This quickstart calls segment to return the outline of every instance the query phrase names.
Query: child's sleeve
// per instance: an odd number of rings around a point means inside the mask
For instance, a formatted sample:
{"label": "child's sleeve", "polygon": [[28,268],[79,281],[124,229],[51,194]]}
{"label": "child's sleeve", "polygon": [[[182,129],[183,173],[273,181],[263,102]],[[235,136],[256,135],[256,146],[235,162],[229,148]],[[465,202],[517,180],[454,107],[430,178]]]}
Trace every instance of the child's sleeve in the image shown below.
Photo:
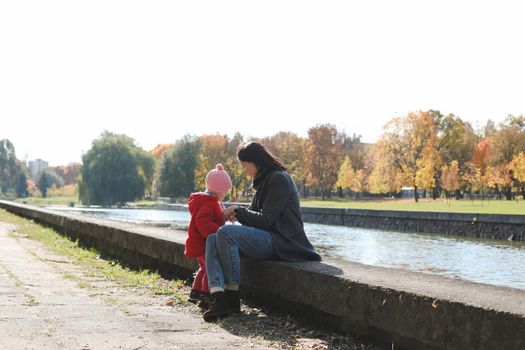
{"label": "child's sleeve", "polygon": [[211,234],[216,233],[220,227],[214,219],[215,213],[211,208],[205,207],[198,211],[195,219],[195,223],[197,230],[203,237],[207,237]]}

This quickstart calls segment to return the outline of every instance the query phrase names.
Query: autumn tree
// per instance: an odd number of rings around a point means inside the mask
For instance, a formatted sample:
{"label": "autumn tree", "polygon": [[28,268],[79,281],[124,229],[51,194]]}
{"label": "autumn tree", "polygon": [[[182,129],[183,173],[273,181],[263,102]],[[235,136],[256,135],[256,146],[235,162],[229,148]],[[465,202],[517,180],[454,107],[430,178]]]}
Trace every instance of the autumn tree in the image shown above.
{"label": "autumn tree", "polygon": [[[500,124],[500,127],[490,138],[491,151],[489,157],[489,164],[494,168],[500,169],[501,168],[512,162],[513,158],[521,152],[525,152],[525,116],[522,115],[518,116],[509,115],[504,122]],[[509,173],[510,179],[510,183],[501,188],[501,182],[499,185],[498,190],[502,190],[505,194],[506,199],[510,200],[512,196],[511,193],[511,185],[514,180],[512,173]]]}
{"label": "autumn tree", "polygon": [[[342,141],[342,152],[343,158],[348,158],[357,177],[353,179],[359,182],[354,184],[354,191],[363,192],[367,190],[367,178],[370,170],[366,165],[366,151],[367,149],[365,144],[361,142],[361,136],[354,134],[350,136],[343,132],[341,133]],[[339,190],[343,190],[340,186]]]}
{"label": "autumn tree", "polygon": [[446,190],[447,194],[447,199],[451,192],[456,192],[456,199],[460,199],[456,191],[460,188],[461,185],[458,161],[454,160],[448,165],[445,164],[442,168],[441,177],[441,181],[442,187]]}
{"label": "autumn tree", "polygon": [[243,136],[238,132],[230,139],[227,138],[226,147],[226,157],[224,163],[225,168],[228,172],[232,181],[232,187],[230,201],[238,201],[240,190],[246,197],[251,187],[246,174],[245,174],[236,157],[237,150],[239,146],[244,140]]}
{"label": "autumn tree", "polygon": [[490,144],[488,138],[484,138],[479,141],[474,150],[472,157],[472,164],[479,169],[482,174],[484,174],[488,165],[488,160],[490,149]]}
{"label": "autumn tree", "polygon": [[[471,159],[475,148],[479,140],[479,136],[475,132],[470,123],[464,121],[452,114],[444,115],[439,111],[431,110],[429,112],[434,120],[438,130],[438,142],[436,148],[442,157],[442,161],[447,165],[456,160],[458,164],[458,171],[463,174],[467,169],[467,164]],[[442,167],[437,166],[435,178],[439,180]],[[436,192],[433,197],[438,196],[439,188],[439,181],[436,185]],[[459,195],[456,192],[456,197]]]}
{"label": "autumn tree", "polygon": [[416,183],[418,186],[426,191],[433,191],[437,186],[436,173],[439,168],[441,163],[440,154],[436,148],[428,147],[424,149],[422,158],[418,159],[416,162],[417,169],[416,174]]}
{"label": "autumn tree", "polygon": [[149,152],[157,161],[161,161],[164,155],[169,152],[173,150],[174,145],[172,144],[158,144],[156,147],[149,151]]}
{"label": "autumn tree", "polygon": [[484,198],[484,190],[486,186],[484,179],[484,175],[479,167],[475,166],[473,162],[468,162],[466,168],[466,169],[462,177],[463,181],[467,188],[469,195],[472,196],[472,193],[474,192],[481,191],[482,201]]}
{"label": "autumn tree", "polygon": [[479,139],[470,123],[462,121],[461,119],[451,114],[449,114],[441,120],[438,126],[438,131],[439,135],[437,148],[442,155],[442,161],[450,165],[452,161],[457,161],[459,170],[465,169],[466,163],[470,161]]}
{"label": "autumn tree", "polygon": [[381,138],[384,143],[388,156],[403,175],[407,184],[414,188],[414,198],[417,203],[418,199],[418,189],[423,188],[430,189],[434,184],[434,174],[436,167],[440,164],[441,156],[436,148],[438,140],[437,137],[437,128],[431,115],[427,112],[411,112],[407,116],[394,118],[385,126],[383,134]]}
{"label": "autumn tree", "polygon": [[342,146],[342,138],[335,126],[328,124],[314,126],[308,130],[308,138],[306,142],[306,161],[312,185],[318,187],[321,191],[323,201],[330,193],[338,179],[338,173],[343,160],[341,152]]}
{"label": "autumn tree", "polygon": [[349,158],[351,164],[355,172],[357,170],[365,168],[366,149],[364,144],[361,141],[361,135],[351,134],[353,135],[349,136],[344,133],[341,134],[342,140],[342,152],[344,156]]}
{"label": "autumn tree", "polygon": [[[233,157],[235,160],[235,153],[232,154],[228,154],[228,137],[222,135],[217,134],[213,135],[203,135],[199,137],[199,142],[200,146],[197,158],[197,165],[195,171],[195,188],[201,190],[205,190],[205,178],[209,171],[216,168],[215,167],[217,163],[221,163],[225,165],[227,159]],[[230,171],[227,167],[225,170]]]}
{"label": "autumn tree", "polygon": [[492,167],[503,164],[507,164],[512,161],[513,157],[519,153],[525,151],[525,124],[523,116],[515,117],[511,115],[506,118],[504,122],[500,124],[500,128],[490,137],[491,153],[490,151],[489,163]]}
{"label": "autumn tree", "polygon": [[512,160],[507,167],[511,173],[513,178],[516,180],[517,184],[521,191],[523,199],[525,199],[525,152],[520,152],[519,154],[514,156]]}
{"label": "autumn tree", "polygon": [[501,199],[502,192],[504,193],[507,200],[511,200],[511,194],[509,190],[512,181],[510,173],[506,165],[499,165],[495,166],[488,166],[486,172],[484,181],[487,183],[488,187],[494,188],[499,199]]}
{"label": "autumn tree", "polygon": [[351,190],[357,193],[362,193],[368,191],[368,175],[366,169],[363,167],[362,169],[354,170],[349,156],[346,156],[340,168],[337,181],[336,186],[342,189]]}
{"label": "autumn tree", "polygon": [[384,194],[396,192],[400,192],[403,184],[403,174],[395,164],[385,140],[380,140],[371,148],[370,155],[370,162],[371,172],[368,179],[369,192],[376,194]]}
{"label": "autumn tree", "polygon": [[474,191],[480,191],[483,201],[485,193],[485,188],[489,187],[487,180],[486,172],[488,164],[488,160],[490,151],[490,144],[488,138],[482,138],[477,144],[473,152],[472,159],[471,161],[467,163],[463,176],[464,182],[468,187],[470,194]]}
{"label": "autumn tree", "polygon": [[354,170],[349,157],[347,156],[344,160],[340,168],[336,185],[337,186],[344,190],[348,190],[349,189],[353,190],[354,186],[354,182],[356,177],[356,174]]}
{"label": "autumn tree", "polygon": [[279,157],[288,168],[288,172],[294,180],[299,189],[302,190],[304,196],[308,168],[305,161],[305,139],[291,132],[279,132],[272,136],[260,139],[260,142],[266,146],[275,156]]}
{"label": "autumn tree", "polygon": [[62,178],[64,182],[64,185],[69,185],[78,183],[79,179],[81,164],[79,163],[71,163],[65,166],[60,166],[54,167],[52,168],[56,174]]}
{"label": "autumn tree", "polygon": [[353,184],[354,185],[353,189],[355,192],[362,193],[366,192],[369,190],[368,181],[368,175],[366,167],[361,169],[357,170]]}

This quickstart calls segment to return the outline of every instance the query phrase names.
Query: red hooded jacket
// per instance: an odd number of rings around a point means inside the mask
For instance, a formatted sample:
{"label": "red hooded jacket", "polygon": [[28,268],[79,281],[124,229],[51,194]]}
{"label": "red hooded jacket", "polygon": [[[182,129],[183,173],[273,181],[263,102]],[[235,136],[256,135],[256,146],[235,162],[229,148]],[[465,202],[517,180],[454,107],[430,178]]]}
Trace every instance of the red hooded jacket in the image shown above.
{"label": "red hooded jacket", "polygon": [[191,216],[191,220],[188,229],[188,235],[185,246],[185,255],[188,257],[195,258],[205,255],[206,240],[209,235],[217,232],[218,229],[226,223],[222,216],[222,207],[218,200],[214,197],[206,193],[194,193],[189,196],[188,201],[189,209]]}

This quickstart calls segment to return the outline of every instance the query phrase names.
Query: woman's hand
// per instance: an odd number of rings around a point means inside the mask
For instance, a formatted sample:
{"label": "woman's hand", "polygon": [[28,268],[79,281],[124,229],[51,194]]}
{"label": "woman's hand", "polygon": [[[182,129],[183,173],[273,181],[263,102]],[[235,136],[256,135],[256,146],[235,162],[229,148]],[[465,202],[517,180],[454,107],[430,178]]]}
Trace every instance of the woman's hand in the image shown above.
{"label": "woman's hand", "polygon": [[226,220],[233,222],[236,221],[236,218],[234,210],[239,207],[237,206],[231,206],[229,207],[224,209],[222,213],[223,217],[223,218],[226,222]]}

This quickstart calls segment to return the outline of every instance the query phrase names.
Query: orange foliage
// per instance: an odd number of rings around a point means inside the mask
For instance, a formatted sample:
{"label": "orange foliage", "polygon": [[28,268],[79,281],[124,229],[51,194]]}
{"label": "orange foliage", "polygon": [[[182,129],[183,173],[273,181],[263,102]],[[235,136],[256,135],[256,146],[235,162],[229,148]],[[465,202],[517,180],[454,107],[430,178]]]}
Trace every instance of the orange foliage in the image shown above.
{"label": "orange foliage", "polygon": [[500,189],[510,185],[512,181],[511,176],[509,170],[505,165],[498,165],[500,166],[493,167],[489,166],[486,173],[485,180],[488,186],[493,188]]}
{"label": "orange foliage", "polygon": [[458,163],[455,159],[450,165],[444,165],[442,168],[441,180],[442,186],[445,190],[450,191],[454,191],[460,188],[461,185],[460,180]]}
{"label": "orange foliage", "polygon": [[490,149],[490,144],[488,139],[484,138],[479,142],[474,151],[472,159],[472,163],[479,169],[480,169],[482,174],[484,174],[487,167],[488,161],[488,157]]}
{"label": "orange foliage", "polygon": [[36,185],[34,181],[32,180],[27,180],[27,189],[29,194],[32,195],[36,189]]}
{"label": "orange foliage", "polygon": [[51,168],[55,171],[55,173],[58,175],[64,180],[64,184],[67,185],[77,183],[81,165],[80,163],[71,163],[65,166],[59,166]]}
{"label": "orange foliage", "polygon": [[78,195],[78,184],[70,184],[57,188],[54,184],[48,191],[48,196],[66,196],[68,197]]}
{"label": "orange foliage", "polygon": [[322,198],[324,199],[325,194],[333,188],[337,181],[340,168],[343,161],[342,152],[342,139],[341,135],[337,130],[335,126],[328,124],[314,126],[308,130],[308,138],[306,142],[306,161],[308,165],[309,177],[312,185],[320,188],[322,193]]}
{"label": "orange foliage", "polygon": [[156,160],[160,160],[166,152],[168,152],[172,150],[174,146],[173,144],[158,144],[155,148],[149,151],[149,153],[153,155]]}

